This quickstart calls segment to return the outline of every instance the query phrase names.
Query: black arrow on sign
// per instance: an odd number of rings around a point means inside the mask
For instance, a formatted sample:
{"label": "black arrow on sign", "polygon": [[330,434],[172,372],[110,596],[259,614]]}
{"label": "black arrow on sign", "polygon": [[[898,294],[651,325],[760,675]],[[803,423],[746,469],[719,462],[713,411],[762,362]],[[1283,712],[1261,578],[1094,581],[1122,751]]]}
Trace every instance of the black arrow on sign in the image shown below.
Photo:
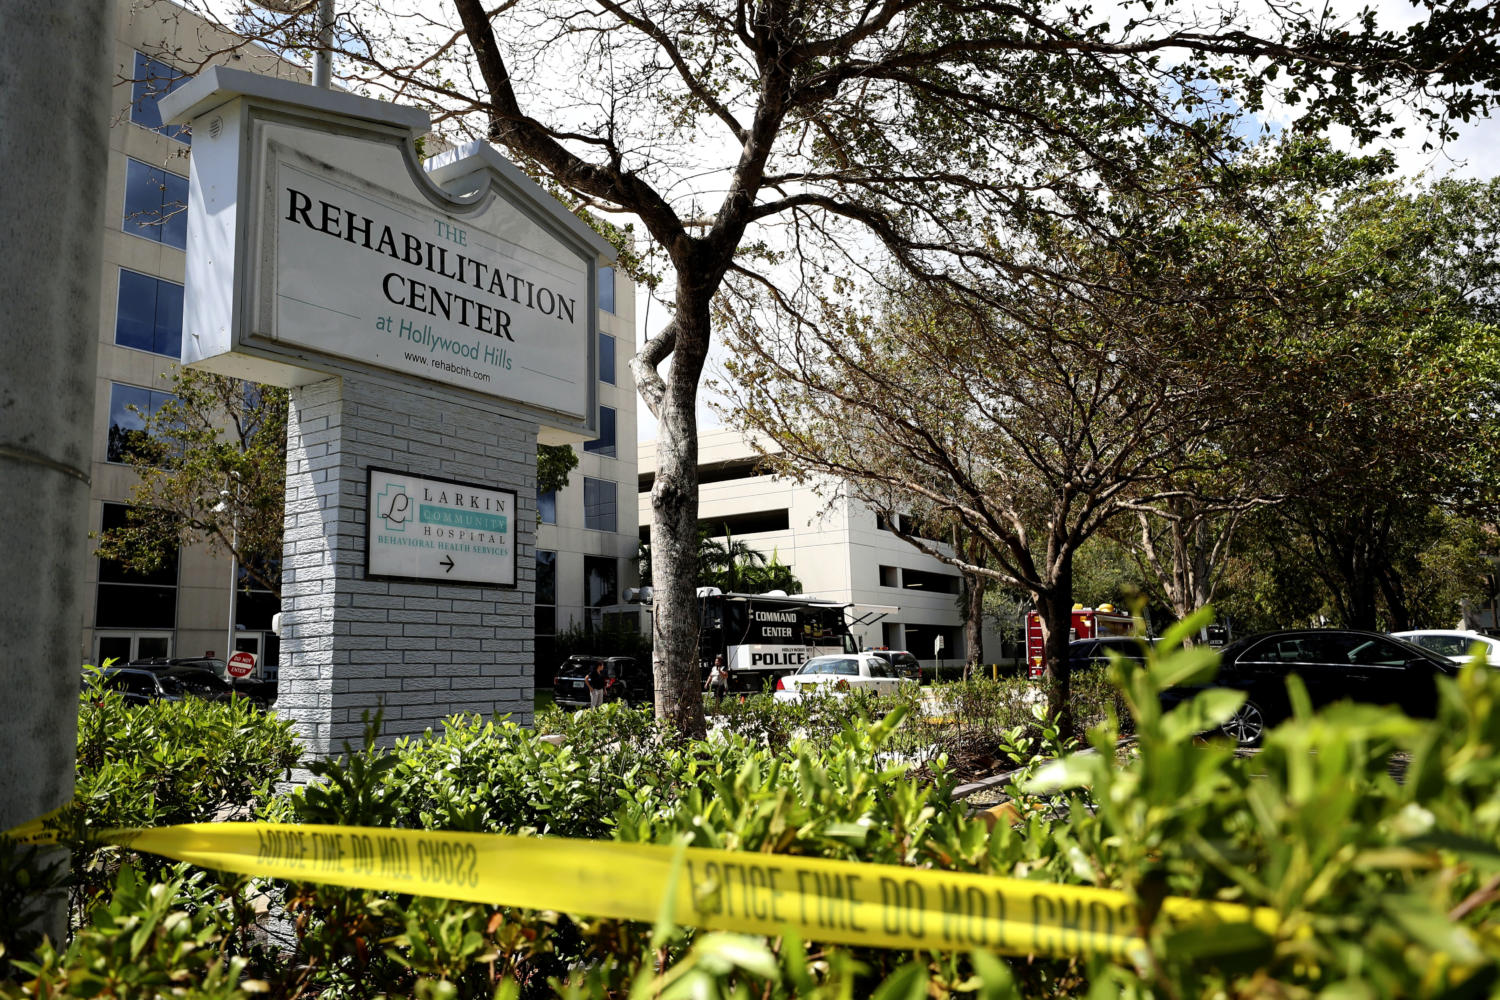
{"label": "black arrow on sign", "polygon": [[451,555],[447,555],[444,560],[440,561],[439,565],[444,565],[448,568],[444,571],[450,573],[454,565]]}

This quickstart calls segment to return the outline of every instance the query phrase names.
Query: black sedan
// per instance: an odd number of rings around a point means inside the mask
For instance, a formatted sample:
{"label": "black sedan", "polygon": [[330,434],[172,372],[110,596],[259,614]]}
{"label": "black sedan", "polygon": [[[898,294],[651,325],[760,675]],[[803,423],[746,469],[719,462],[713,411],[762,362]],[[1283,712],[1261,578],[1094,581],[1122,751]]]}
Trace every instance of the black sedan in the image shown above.
{"label": "black sedan", "polygon": [[[1263,633],[1236,641],[1222,649],[1220,670],[1213,686],[1244,690],[1248,697],[1237,713],[1222,726],[1222,732],[1242,746],[1257,745],[1266,729],[1291,715],[1285,683],[1287,675],[1294,674],[1303,680],[1314,708],[1343,700],[1397,706],[1409,715],[1430,717],[1436,711],[1436,676],[1455,674],[1459,666],[1444,657],[1385,634],[1352,630],[1311,629]],[[1194,696],[1202,687],[1173,688],[1162,693],[1163,706],[1169,708]]]}
{"label": "black sedan", "polygon": [[1132,635],[1121,635],[1079,639],[1071,641],[1068,646],[1069,669],[1077,670],[1092,667],[1107,666],[1111,661],[1111,652],[1135,663],[1144,663],[1149,645],[1156,640]]}

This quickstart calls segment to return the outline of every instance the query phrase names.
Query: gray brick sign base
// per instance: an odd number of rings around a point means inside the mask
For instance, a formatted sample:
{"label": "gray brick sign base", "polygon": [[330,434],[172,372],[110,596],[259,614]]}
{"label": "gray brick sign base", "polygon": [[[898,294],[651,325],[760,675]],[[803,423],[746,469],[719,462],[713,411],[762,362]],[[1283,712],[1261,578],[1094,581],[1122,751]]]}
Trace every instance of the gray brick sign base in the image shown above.
{"label": "gray brick sign base", "polygon": [[[517,724],[530,725],[533,711],[533,649],[536,423],[501,413],[444,402],[396,383],[346,376],[290,390],[283,580],[283,617],[278,713],[292,719],[308,753],[320,756],[340,753],[345,741],[358,748],[363,731],[362,713],[384,710],[383,743],[433,727],[453,713],[508,714]],[[372,466],[517,489],[517,587],[512,588],[366,578],[367,467]]]}

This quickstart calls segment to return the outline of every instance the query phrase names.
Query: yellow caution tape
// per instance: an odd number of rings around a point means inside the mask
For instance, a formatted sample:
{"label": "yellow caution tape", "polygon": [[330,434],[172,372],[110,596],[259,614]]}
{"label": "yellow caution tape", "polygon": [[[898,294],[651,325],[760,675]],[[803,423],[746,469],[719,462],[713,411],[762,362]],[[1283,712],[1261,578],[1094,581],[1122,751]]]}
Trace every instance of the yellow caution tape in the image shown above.
{"label": "yellow caution tape", "polygon": [[[679,925],[774,936],[794,927],[807,940],[903,949],[982,949],[1015,955],[1128,957],[1142,945],[1139,917],[1125,892],[964,873],[786,855],[649,844],[417,830],[255,823],[213,823],[106,832],[103,840],[210,868],[257,876],[646,922],[666,917]],[[1159,916],[1173,925],[1251,924],[1270,934],[1278,927],[1274,910],[1169,897]]]}
{"label": "yellow caution tape", "polygon": [[57,843],[56,832],[48,827],[48,822],[58,816],[67,807],[63,806],[53,810],[43,816],[20,825],[4,832],[4,837],[24,845],[41,845]]}

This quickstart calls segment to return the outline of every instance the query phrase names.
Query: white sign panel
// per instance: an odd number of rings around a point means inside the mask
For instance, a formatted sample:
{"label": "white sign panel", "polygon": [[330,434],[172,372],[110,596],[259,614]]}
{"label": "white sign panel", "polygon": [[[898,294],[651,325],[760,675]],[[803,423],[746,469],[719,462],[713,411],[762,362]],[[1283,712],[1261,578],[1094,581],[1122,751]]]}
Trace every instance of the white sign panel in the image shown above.
{"label": "white sign panel", "polygon": [[788,670],[797,668],[813,657],[842,653],[840,646],[820,647],[796,645],[756,644],[729,645],[729,664],[732,671]]}
{"label": "white sign panel", "polygon": [[372,467],[368,471],[368,509],[367,575],[510,587],[516,584],[515,529],[516,492],[444,479],[436,479]]}
{"label": "white sign panel", "polygon": [[[275,339],[331,355],[561,412],[585,410],[590,307],[589,270],[577,255],[553,246],[526,247],[486,228],[504,230],[503,220],[461,220],[427,205],[375,187],[344,170],[314,170],[298,163],[298,153],[275,145]],[[529,235],[534,244],[547,242],[535,231]]]}
{"label": "white sign panel", "polygon": [[414,145],[429,125],[424,112],[221,67],[209,67],[163,101],[163,113],[195,127],[187,212],[188,243],[182,362],[208,370],[285,386],[303,385],[335,375],[379,373],[417,382],[462,406],[468,393],[526,409],[550,442],[590,439],[596,435],[597,273],[615,251],[580,219],[486,144],[467,144],[423,160]]}

